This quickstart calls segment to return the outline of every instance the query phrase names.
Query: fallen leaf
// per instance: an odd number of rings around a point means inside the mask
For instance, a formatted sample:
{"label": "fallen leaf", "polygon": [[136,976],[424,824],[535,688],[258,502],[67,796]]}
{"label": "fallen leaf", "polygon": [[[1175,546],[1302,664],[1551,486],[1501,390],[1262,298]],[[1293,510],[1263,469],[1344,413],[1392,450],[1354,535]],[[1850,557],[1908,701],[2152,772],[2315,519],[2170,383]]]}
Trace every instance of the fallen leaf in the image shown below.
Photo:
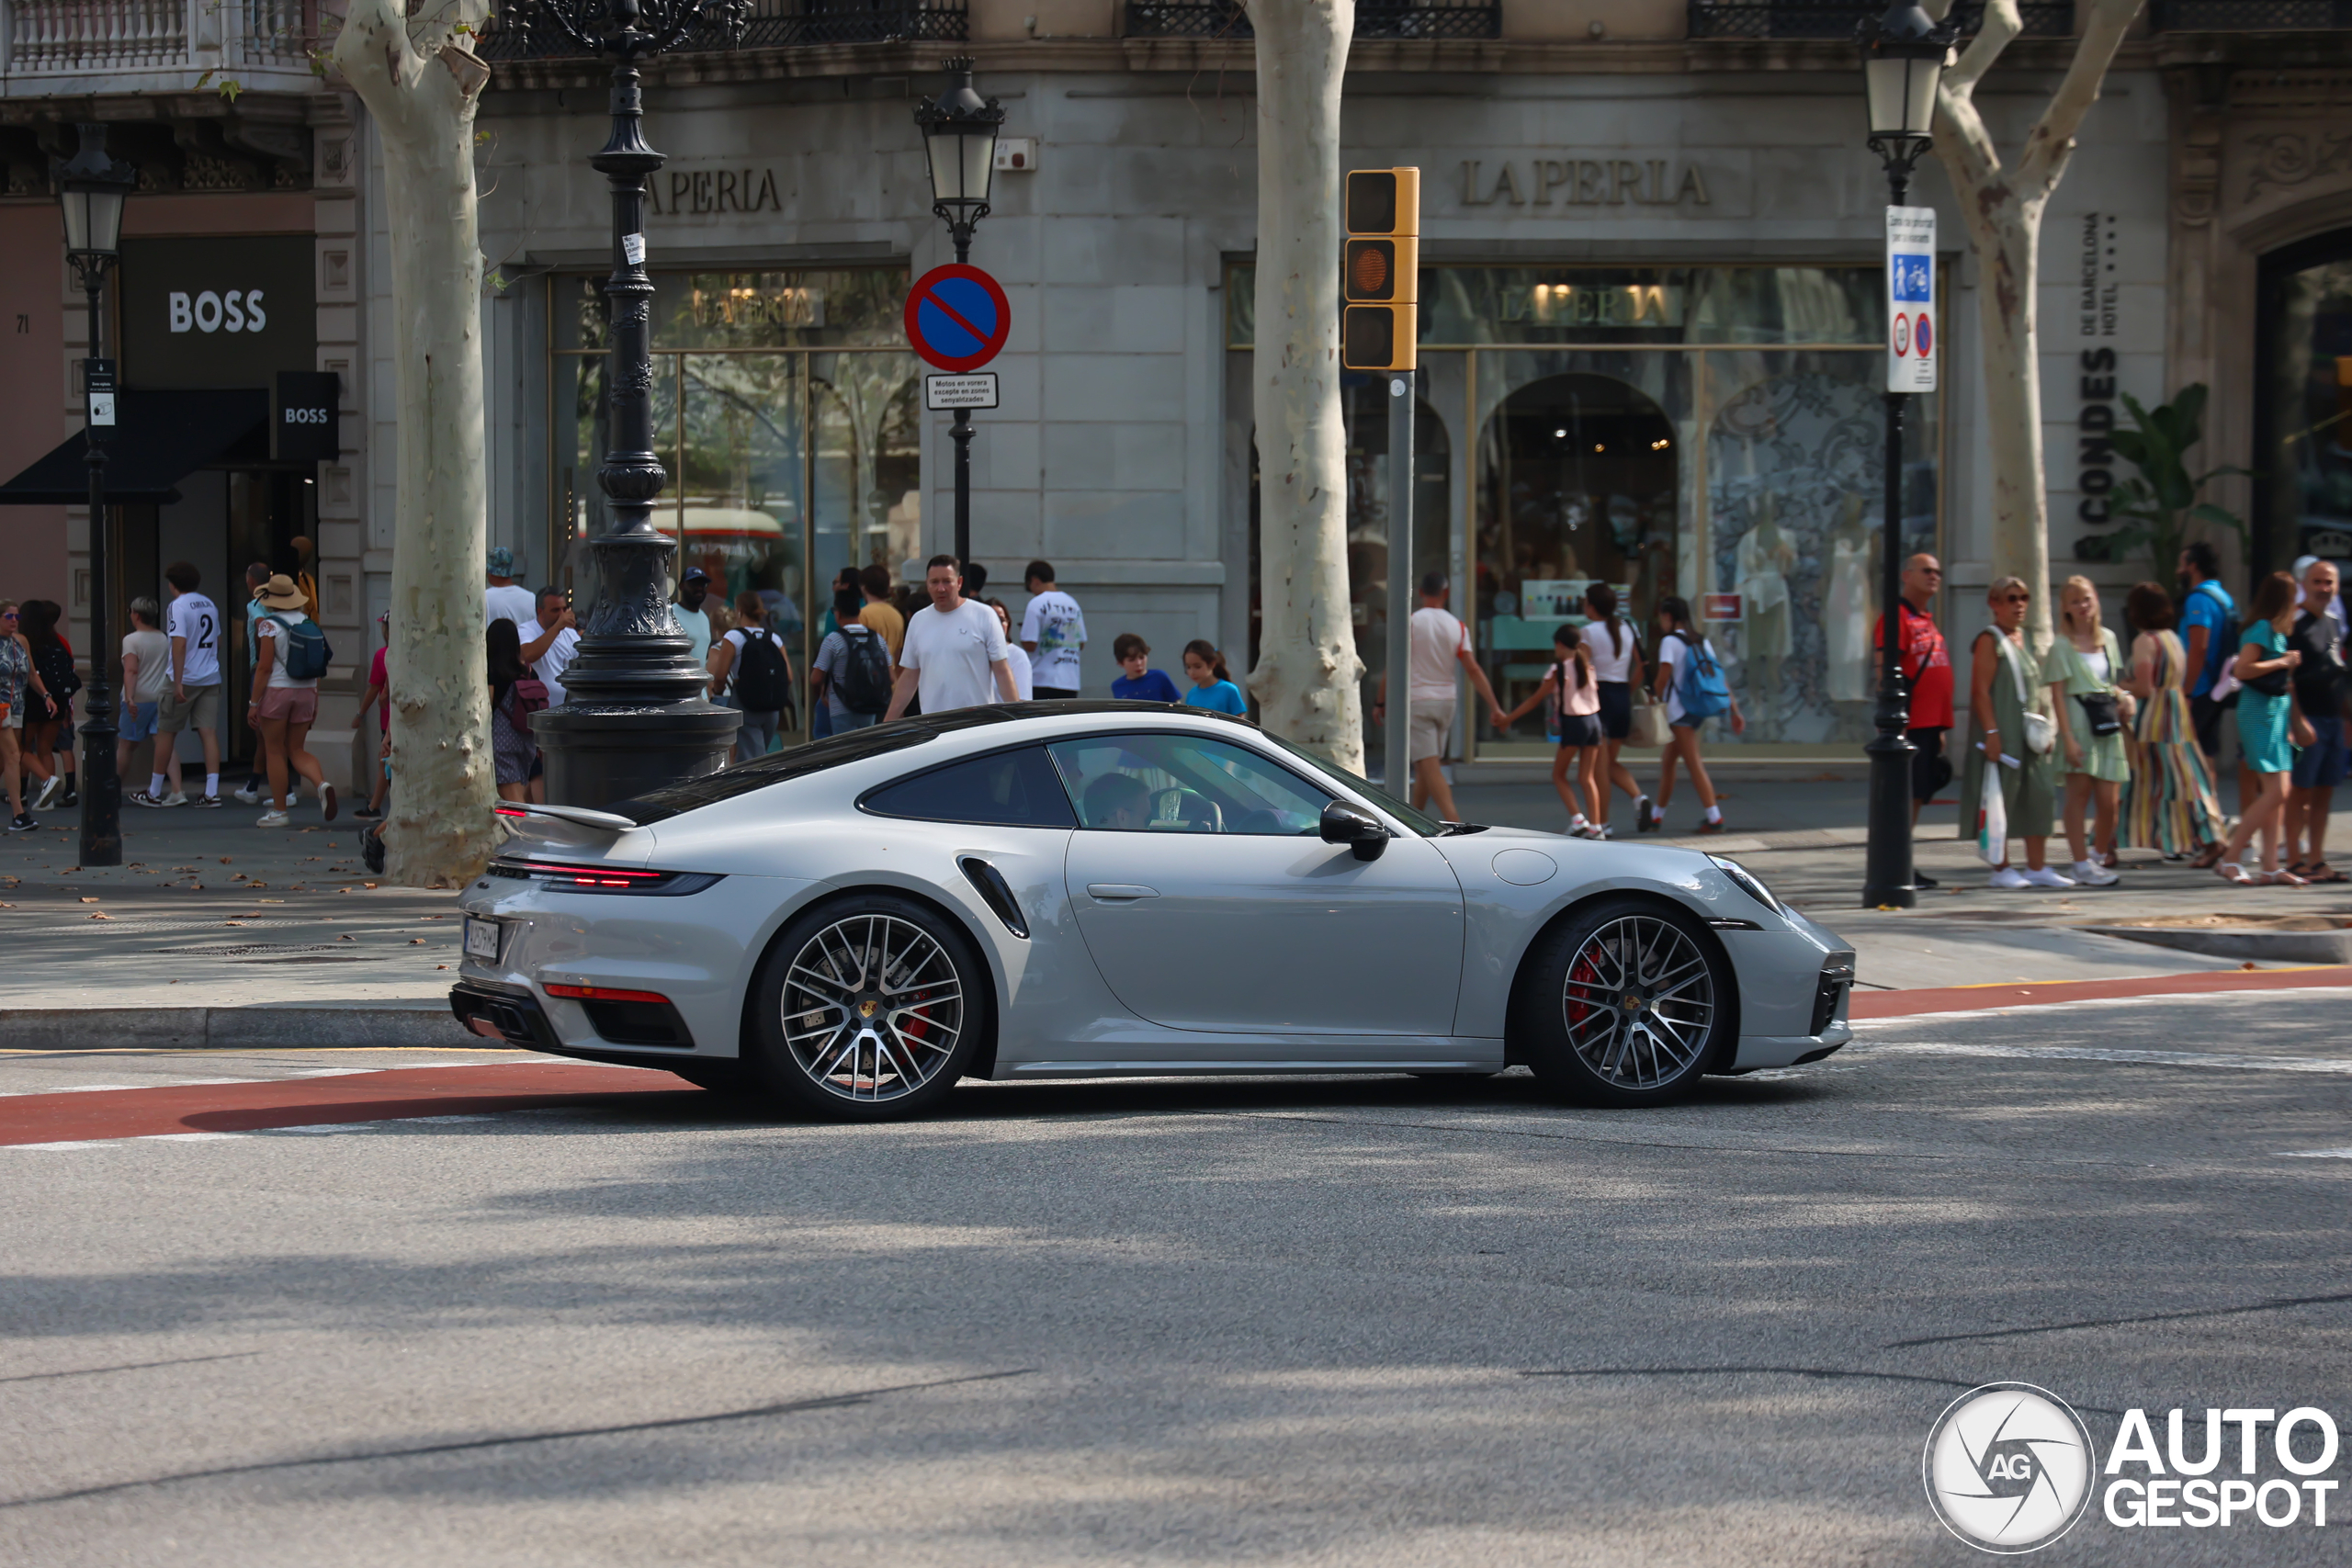
{"label": "fallen leaf", "polygon": [[88,904],[94,904],[100,901],[99,897],[93,896],[81,897],[80,901]]}
{"label": "fallen leaf", "polygon": [[436,969],[446,971],[450,966],[446,964],[436,964]]}
{"label": "fallen leaf", "polygon": [[114,917],[102,911],[97,911],[90,914],[87,918],[93,920],[112,920]]}
{"label": "fallen leaf", "polygon": [[223,856],[219,858],[219,863],[224,864],[232,863],[232,857]]}
{"label": "fallen leaf", "polygon": [[2256,971],[2259,966],[2251,960],[2241,964],[2240,967],[2242,971]]}
{"label": "fallen leaf", "polygon": [[378,887],[379,884],[372,882],[364,882],[362,885],[365,888],[372,890]]}
{"label": "fallen leaf", "polygon": [[425,945],[424,939],[410,939],[410,945]]}

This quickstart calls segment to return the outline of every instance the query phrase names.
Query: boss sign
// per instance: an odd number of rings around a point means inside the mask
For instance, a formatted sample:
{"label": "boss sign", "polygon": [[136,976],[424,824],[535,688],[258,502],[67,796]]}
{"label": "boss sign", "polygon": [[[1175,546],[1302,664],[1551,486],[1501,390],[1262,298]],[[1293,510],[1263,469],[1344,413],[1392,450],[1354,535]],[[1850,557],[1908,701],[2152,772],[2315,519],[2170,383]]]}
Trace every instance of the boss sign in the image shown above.
{"label": "boss sign", "polygon": [[1930,208],[1891,207],[1886,209],[1886,277],[1888,304],[1887,391],[1904,393],[1931,392],[1937,389],[1937,329],[1934,319],[1934,274],[1936,212]]}
{"label": "boss sign", "polygon": [[264,289],[249,290],[230,290],[223,294],[206,290],[192,296],[181,290],[168,293],[169,329],[172,333],[261,332],[268,323],[263,305]]}

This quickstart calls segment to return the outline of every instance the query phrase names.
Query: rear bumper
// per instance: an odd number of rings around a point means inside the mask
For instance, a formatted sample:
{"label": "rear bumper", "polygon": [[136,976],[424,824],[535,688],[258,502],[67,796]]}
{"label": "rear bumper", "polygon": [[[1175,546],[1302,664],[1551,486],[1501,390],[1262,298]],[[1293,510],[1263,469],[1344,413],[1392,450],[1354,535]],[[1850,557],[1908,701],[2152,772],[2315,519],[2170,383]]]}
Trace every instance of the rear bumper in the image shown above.
{"label": "rear bumper", "polygon": [[477,1035],[526,1049],[557,1053],[563,1050],[537,997],[527,989],[469,980],[458,982],[450,992],[451,1010],[460,1024]]}

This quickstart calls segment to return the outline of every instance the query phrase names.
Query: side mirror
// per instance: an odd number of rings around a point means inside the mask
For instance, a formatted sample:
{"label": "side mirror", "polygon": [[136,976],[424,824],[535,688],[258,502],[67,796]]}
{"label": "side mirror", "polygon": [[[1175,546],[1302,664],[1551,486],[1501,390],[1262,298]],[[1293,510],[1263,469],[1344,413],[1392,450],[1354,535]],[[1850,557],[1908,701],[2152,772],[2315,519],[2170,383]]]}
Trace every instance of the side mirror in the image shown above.
{"label": "side mirror", "polygon": [[1332,800],[1323,808],[1319,822],[1319,836],[1324,842],[1351,845],[1356,859],[1366,862],[1376,860],[1384,852],[1389,837],[1388,829],[1368,811],[1343,801]]}

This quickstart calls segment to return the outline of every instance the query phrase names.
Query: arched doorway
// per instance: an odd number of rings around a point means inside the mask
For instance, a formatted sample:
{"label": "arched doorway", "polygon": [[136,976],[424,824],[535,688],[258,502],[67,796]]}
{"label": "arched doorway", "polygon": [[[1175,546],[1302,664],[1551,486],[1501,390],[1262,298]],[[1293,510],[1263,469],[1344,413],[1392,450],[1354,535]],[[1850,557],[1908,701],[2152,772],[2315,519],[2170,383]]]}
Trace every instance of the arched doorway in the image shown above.
{"label": "arched doorway", "polygon": [[1512,706],[1541,680],[1549,663],[1553,632],[1564,621],[1582,623],[1582,592],[1596,581],[1614,586],[1636,627],[1645,627],[1658,598],[1676,592],[1679,450],[1675,428],[1663,408],[1642,389],[1610,376],[1573,372],[1545,376],[1513,390],[1491,413],[1479,437],[1475,556],[1482,658],[1504,706]]}

